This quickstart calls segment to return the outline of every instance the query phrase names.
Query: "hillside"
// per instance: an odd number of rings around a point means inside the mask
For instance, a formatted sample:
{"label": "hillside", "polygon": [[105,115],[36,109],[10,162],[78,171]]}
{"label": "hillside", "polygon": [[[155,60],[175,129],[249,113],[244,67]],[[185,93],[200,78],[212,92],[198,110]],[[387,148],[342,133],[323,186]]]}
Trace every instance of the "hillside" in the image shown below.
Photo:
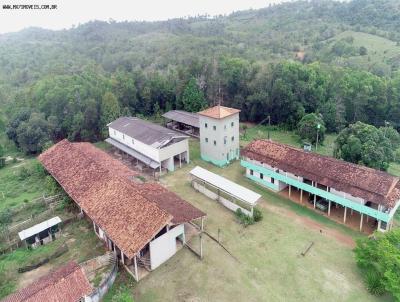
{"label": "hillside", "polygon": [[[111,22],[94,21],[66,30],[54,31],[37,28],[29,28],[19,32],[0,35],[0,102],[3,106],[0,116],[0,129],[13,119],[15,129],[33,113],[37,114],[26,130],[41,129],[39,135],[42,145],[45,141],[63,139],[96,141],[101,137],[107,119],[124,114],[157,115],[172,108],[186,109],[183,96],[192,78],[209,104],[219,102],[242,109],[242,121],[261,122],[269,115],[272,123],[293,129],[304,114],[314,112],[322,114],[328,130],[334,132],[358,120],[381,127],[385,120],[398,128],[400,96],[400,35],[398,31],[400,16],[399,2],[395,0],[374,1],[370,0],[355,0],[348,2],[325,1],[297,1],[255,10],[237,12],[227,16],[209,17],[205,16],[154,22]],[[16,141],[15,131],[8,136]]]}

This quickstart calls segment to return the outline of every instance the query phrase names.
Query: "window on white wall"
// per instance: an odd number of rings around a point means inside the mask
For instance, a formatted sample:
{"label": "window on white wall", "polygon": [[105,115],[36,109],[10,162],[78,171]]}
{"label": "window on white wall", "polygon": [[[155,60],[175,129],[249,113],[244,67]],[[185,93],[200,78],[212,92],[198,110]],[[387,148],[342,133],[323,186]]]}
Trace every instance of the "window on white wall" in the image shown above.
{"label": "window on white wall", "polygon": [[234,141],[234,136],[232,136],[231,139],[231,141]]}
{"label": "window on white wall", "polygon": [[250,175],[253,175],[254,173],[252,169],[250,169]]}
{"label": "window on white wall", "polygon": [[231,127],[235,126],[234,125],[234,122],[231,122]]}
{"label": "window on white wall", "polygon": [[205,142],[208,143],[208,138],[205,138]]}
{"label": "window on white wall", "polygon": [[263,179],[263,173],[260,173],[260,179]]}
{"label": "window on white wall", "polygon": [[214,140],[214,146],[216,146],[216,140]]}
{"label": "window on white wall", "polygon": [[205,128],[208,128],[208,124],[206,122],[205,124]]}
{"label": "window on white wall", "polygon": [[214,132],[216,130],[216,126],[214,124],[213,128]]}

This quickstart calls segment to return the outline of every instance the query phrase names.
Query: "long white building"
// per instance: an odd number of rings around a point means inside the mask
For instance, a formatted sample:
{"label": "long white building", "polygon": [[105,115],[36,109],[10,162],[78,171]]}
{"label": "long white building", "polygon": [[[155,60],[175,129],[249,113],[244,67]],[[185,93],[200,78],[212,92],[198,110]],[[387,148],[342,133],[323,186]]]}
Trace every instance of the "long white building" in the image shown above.
{"label": "long white building", "polygon": [[109,132],[109,137],[106,141],[115,147],[132,156],[141,162],[153,169],[157,169],[161,172],[164,167],[169,171],[174,171],[176,165],[181,166],[182,162],[189,163],[189,147],[188,138],[190,137],[175,131],[135,117],[121,117],[116,120],[108,124]]}

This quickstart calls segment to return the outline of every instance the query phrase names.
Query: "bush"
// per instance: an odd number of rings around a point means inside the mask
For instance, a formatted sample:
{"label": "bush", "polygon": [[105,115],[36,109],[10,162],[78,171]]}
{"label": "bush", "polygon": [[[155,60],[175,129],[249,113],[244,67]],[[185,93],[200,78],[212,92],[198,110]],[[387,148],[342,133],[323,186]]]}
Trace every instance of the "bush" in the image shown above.
{"label": "bush", "polygon": [[385,292],[385,288],[381,281],[381,276],[377,273],[371,270],[372,271],[368,271],[365,275],[365,280],[366,286],[368,290],[371,294],[379,296],[379,295],[383,295]]}
{"label": "bush", "polygon": [[260,209],[257,208],[253,208],[253,218],[255,222],[258,222],[262,220],[263,219],[263,215]]}
{"label": "bush", "polygon": [[239,208],[238,208],[235,213],[236,216],[240,223],[244,225],[245,226],[251,225],[255,223],[255,222],[254,218],[246,214]]}
{"label": "bush", "polygon": [[400,245],[400,229],[396,229],[385,233],[380,233],[376,232],[372,238],[361,238],[357,240],[357,244],[354,250],[358,266],[360,267],[365,274],[365,280],[367,288],[372,294],[380,295],[386,292],[391,293],[399,302],[400,300]]}
{"label": "bush", "polygon": [[32,175],[32,171],[29,171],[31,170],[25,167],[21,167],[18,174],[18,179],[20,180],[24,180],[31,176]]}

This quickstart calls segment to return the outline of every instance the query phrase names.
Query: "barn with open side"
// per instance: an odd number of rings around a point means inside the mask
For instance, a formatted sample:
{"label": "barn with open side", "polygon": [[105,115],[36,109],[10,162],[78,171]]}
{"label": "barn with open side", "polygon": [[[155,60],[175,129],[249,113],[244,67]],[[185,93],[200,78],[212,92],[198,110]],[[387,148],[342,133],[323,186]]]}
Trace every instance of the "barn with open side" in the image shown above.
{"label": "barn with open side", "polygon": [[172,110],[167,112],[163,116],[167,121],[166,126],[171,129],[199,138],[200,133],[199,114],[180,110]]}
{"label": "barn with open side", "polygon": [[253,209],[257,204],[258,201],[261,197],[261,195],[254,192],[223,177],[209,171],[201,167],[197,166],[189,172],[192,179],[192,186],[198,191],[210,198],[219,202],[230,210],[235,211],[240,208],[241,211],[251,216],[253,215]]}
{"label": "barn with open side", "polygon": [[59,224],[61,223],[61,219],[57,216],[52,218],[35,225],[27,229],[20,231],[18,234],[21,240],[24,241],[27,246],[34,248],[38,246],[43,245],[50,242],[54,240],[60,236],[60,231]]}
{"label": "barn with open side", "polygon": [[[40,155],[39,159],[47,170],[57,181],[75,202],[81,211],[82,215],[92,222],[95,233],[104,243],[107,248],[115,253],[125,269],[138,281],[149,272],[153,270],[173,256],[180,248],[186,245],[191,236],[202,235],[203,227],[203,219],[206,214],[157,183],[141,183],[134,180],[137,173],[106,153],[89,143],[71,143],[67,140],[63,140],[50,148]],[[202,259],[202,244],[200,236],[200,250],[199,255]]]}

